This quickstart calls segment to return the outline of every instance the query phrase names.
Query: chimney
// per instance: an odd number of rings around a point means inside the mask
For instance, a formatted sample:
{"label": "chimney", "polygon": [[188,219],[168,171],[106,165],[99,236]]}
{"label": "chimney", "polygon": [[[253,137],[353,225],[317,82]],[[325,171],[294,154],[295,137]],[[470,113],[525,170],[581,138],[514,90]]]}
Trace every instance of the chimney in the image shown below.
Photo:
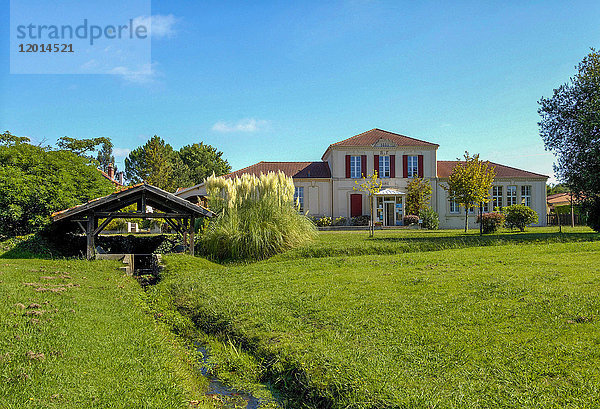
{"label": "chimney", "polygon": [[122,171],[120,172],[118,172],[117,176],[119,184],[123,185],[124,183],[124,172]]}
{"label": "chimney", "polygon": [[107,173],[110,180],[114,180],[115,174],[114,175],[114,167],[113,163],[109,163],[107,169]]}

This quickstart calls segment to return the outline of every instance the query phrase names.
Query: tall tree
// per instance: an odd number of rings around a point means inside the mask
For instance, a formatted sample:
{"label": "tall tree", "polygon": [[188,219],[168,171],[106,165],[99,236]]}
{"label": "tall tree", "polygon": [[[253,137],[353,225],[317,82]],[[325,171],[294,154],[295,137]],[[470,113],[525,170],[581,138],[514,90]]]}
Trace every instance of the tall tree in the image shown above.
{"label": "tall tree", "polygon": [[421,211],[428,207],[432,194],[432,188],[430,183],[422,178],[414,178],[407,184],[406,207],[406,215],[419,215]]}
{"label": "tall tree", "polygon": [[374,198],[377,193],[381,190],[382,184],[381,180],[377,178],[379,177],[376,170],[373,175],[363,176],[360,184],[358,180],[354,182],[357,186],[353,186],[353,190],[358,191],[364,192],[368,195],[370,213],[369,236],[373,238],[374,232]]}
{"label": "tall tree", "polygon": [[465,232],[468,232],[468,219],[469,209],[477,205],[481,208],[483,203],[489,200],[490,192],[493,181],[495,177],[495,167],[490,167],[488,161],[479,161],[479,155],[469,156],[469,152],[465,152],[464,157],[464,161],[459,161],[449,177],[448,184],[442,186],[448,193],[449,199],[454,201],[465,207]]}
{"label": "tall tree", "polygon": [[85,156],[83,157],[94,158],[90,154],[96,150],[99,145],[108,146],[112,151],[112,143],[109,138],[105,137],[90,138],[84,139],[79,139],[65,136],[58,139],[57,145],[64,150],[68,150],[74,153],[79,156]]}
{"label": "tall tree", "polygon": [[20,137],[13,135],[8,131],[3,132],[5,133],[0,134],[0,145],[11,146],[16,144],[25,143],[29,143],[30,139],[27,137]]}
{"label": "tall tree", "polygon": [[[584,197],[591,210],[600,208],[600,54],[593,49],[577,66],[577,72],[569,81],[553,91],[552,97],[540,99],[539,103],[540,107],[538,111],[541,117],[539,124],[541,136],[547,150],[552,151],[557,158],[554,168],[557,178],[566,183],[570,190],[580,198]],[[596,216],[600,221],[600,213]]]}
{"label": "tall tree", "polygon": [[174,163],[176,159],[176,154],[171,146],[155,134],[146,144],[133,150],[125,160],[125,168],[126,178],[133,183],[138,183],[144,181],[162,189],[170,191],[175,189],[176,185],[174,177]]}
{"label": "tall tree", "polygon": [[227,161],[222,158],[223,152],[219,151],[214,147],[201,142],[190,145],[184,146],[177,152],[179,160],[176,165],[177,171],[177,181],[179,186],[189,187],[203,182],[208,177],[214,173],[215,176],[220,176],[230,172],[232,168]]}
{"label": "tall tree", "polygon": [[96,159],[98,161],[100,169],[101,169],[105,172],[107,172],[110,164],[112,164],[116,173],[117,169],[115,165],[114,166],[115,160],[112,149],[114,145],[109,141],[102,143],[101,147],[98,151]]}
{"label": "tall tree", "polygon": [[95,164],[89,159],[65,150],[52,150],[48,147],[41,147],[30,144],[22,137],[8,137],[7,133],[2,134],[2,140],[13,140],[11,144],[0,142],[0,235],[19,235],[38,231],[49,223],[51,213],[71,207],[114,191],[114,186],[97,171]]}

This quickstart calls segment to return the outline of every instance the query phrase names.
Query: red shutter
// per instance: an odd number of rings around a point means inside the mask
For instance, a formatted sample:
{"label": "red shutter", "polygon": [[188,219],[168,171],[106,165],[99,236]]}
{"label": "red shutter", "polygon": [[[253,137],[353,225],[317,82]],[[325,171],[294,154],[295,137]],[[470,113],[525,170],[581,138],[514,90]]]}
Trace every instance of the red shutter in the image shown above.
{"label": "red shutter", "polygon": [[403,155],[403,176],[404,178],[408,178],[408,157],[407,155]]}
{"label": "red shutter", "polygon": [[350,162],[351,158],[350,155],[346,155],[345,157],[346,169],[346,178],[351,178],[351,167]]}
{"label": "red shutter", "polygon": [[424,176],[423,167],[423,155],[418,155],[418,177],[422,178]]}
{"label": "red shutter", "polygon": [[366,176],[367,174],[367,156],[365,155],[361,155],[361,176]]}
{"label": "red shutter", "polygon": [[395,178],[395,155],[390,155],[390,178]]}
{"label": "red shutter", "polygon": [[374,172],[376,172],[378,176],[379,174],[379,155],[374,155]]}

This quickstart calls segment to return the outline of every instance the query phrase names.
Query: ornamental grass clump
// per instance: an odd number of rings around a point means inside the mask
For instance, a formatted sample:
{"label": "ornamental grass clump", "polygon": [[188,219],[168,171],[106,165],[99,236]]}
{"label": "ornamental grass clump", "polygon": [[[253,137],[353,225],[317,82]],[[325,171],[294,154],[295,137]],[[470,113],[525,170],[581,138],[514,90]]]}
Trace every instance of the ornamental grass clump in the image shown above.
{"label": "ornamental grass clump", "polygon": [[256,176],[247,174],[231,179],[212,176],[206,179],[206,186],[209,199],[209,208],[219,215],[209,225],[204,233],[199,239],[199,252],[216,260],[240,260],[249,259],[260,260],[306,243],[316,236],[315,226],[307,217],[298,212],[298,204],[294,202],[294,187],[292,179],[281,172],[270,172],[265,175]]}

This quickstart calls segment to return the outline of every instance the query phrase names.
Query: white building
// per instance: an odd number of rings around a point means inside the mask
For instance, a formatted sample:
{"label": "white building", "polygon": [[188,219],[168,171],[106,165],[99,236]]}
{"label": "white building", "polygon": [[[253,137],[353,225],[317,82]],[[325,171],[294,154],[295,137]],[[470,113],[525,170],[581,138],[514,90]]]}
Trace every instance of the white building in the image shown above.
{"label": "white building", "polygon": [[[437,161],[437,150],[439,145],[378,129],[374,129],[330,145],[319,162],[260,162],[224,176],[233,177],[246,173],[257,175],[279,170],[293,178],[297,196],[304,210],[313,216],[351,217],[369,214],[368,198],[365,194],[354,190],[355,181],[366,175],[377,171],[382,183],[382,189],[376,199],[377,219],[385,226],[401,225],[404,213],[406,185],[415,177],[422,177],[430,182],[433,192],[430,206],[439,214],[441,228],[464,228],[464,209],[449,201],[447,194],[443,187],[457,161]],[[538,226],[546,225],[546,186],[547,176],[491,162],[497,172],[487,209],[521,203],[528,205],[539,214]],[[206,193],[203,183],[195,186],[178,190],[176,195],[185,198],[203,197]],[[472,228],[476,226],[475,217],[471,217]]]}

